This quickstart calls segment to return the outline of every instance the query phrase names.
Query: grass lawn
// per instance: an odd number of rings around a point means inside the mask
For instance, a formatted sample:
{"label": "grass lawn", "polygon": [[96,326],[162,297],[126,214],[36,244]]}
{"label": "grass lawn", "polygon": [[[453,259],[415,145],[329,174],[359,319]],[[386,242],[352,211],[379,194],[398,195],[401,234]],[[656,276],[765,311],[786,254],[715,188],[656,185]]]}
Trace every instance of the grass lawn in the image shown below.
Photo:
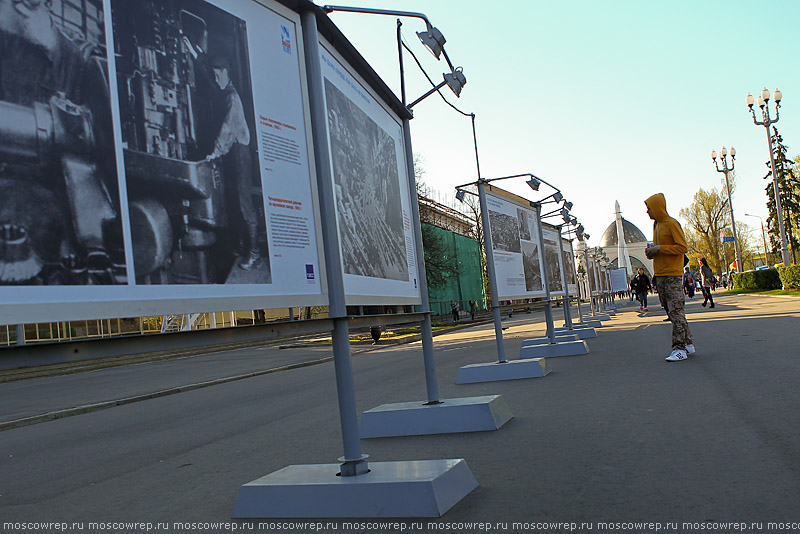
{"label": "grass lawn", "polygon": [[796,297],[800,297],[800,290],[796,289],[784,290],[777,289],[773,290],[752,290],[743,289],[739,290],[730,290],[726,293],[733,294],[755,294],[772,295],[776,295]]}

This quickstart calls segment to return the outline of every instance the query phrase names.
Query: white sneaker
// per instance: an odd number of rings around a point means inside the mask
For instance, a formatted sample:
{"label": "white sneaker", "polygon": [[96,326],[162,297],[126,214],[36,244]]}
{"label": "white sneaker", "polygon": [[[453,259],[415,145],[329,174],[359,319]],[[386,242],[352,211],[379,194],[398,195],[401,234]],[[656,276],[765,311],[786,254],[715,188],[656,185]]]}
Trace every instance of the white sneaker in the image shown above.
{"label": "white sneaker", "polygon": [[686,351],[688,355],[692,355],[695,354],[696,350],[693,344],[687,344],[686,347]]}
{"label": "white sneaker", "polygon": [[685,350],[676,349],[672,351],[670,355],[664,360],[670,362],[677,361],[682,361],[687,359],[687,354]]}

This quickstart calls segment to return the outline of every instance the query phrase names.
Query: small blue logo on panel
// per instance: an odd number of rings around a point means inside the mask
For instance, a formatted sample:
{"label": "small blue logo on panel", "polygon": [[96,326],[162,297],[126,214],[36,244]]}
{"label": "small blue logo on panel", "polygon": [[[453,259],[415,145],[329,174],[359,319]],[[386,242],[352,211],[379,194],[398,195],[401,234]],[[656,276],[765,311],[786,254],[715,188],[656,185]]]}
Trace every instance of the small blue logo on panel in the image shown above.
{"label": "small blue logo on panel", "polygon": [[306,272],[306,276],[308,283],[313,283],[315,279],[314,265],[310,264],[306,264],[305,266]]}
{"label": "small blue logo on panel", "polygon": [[288,55],[292,53],[291,37],[289,31],[285,26],[281,25],[281,42],[284,53],[285,51]]}

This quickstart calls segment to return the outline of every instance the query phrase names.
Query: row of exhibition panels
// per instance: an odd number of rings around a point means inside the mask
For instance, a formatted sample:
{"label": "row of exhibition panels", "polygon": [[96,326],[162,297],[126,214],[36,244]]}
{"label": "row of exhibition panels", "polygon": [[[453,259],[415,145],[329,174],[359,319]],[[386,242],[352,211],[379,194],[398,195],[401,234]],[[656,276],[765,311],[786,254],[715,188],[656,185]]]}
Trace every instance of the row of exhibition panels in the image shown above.
{"label": "row of exhibition panels", "polygon": [[[82,283],[56,278],[9,282],[1,276],[12,260],[0,257],[0,325],[176,314],[224,309],[258,309],[329,305],[327,256],[338,257],[346,305],[419,305],[422,297],[417,255],[415,191],[403,126],[411,115],[319,7],[305,0],[254,0],[250,1],[198,0],[189,3],[195,11],[218,23],[203,30],[215,34],[203,44],[243,39],[237,50],[238,71],[247,70],[250,88],[240,88],[241,101],[249,118],[262,203],[256,207],[265,229],[260,280],[235,277],[202,283],[168,278],[155,282],[138,271],[151,264],[152,247],[142,246],[132,201],[141,174],[142,156],[133,154],[126,135],[118,82],[123,60],[108,52],[107,57],[113,143],[109,143],[116,167],[115,185],[106,189],[118,192],[117,212],[99,221],[104,236],[115,223],[122,237],[121,260],[115,262],[116,275]],[[559,227],[542,223],[532,202],[490,186],[487,193],[499,297],[504,300],[555,297],[576,293],[575,258],[570,239],[562,238]],[[103,17],[107,50],[119,49],[123,40],[142,39],[114,10],[121,9],[130,19],[153,15],[152,4],[185,12],[182,0],[151,0],[141,3],[142,13],[132,13],[140,3],[106,2]],[[62,224],[92,236],[85,219],[67,209]],[[335,233],[324,233],[321,212],[326,204],[335,210]],[[325,110],[325,124],[312,123],[312,98],[318,98]],[[314,12],[316,36],[305,35],[302,13]],[[321,94],[312,95],[309,79],[322,79]],[[323,235],[337,235],[336,242],[326,244]],[[166,167],[148,166],[150,176]],[[334,198],[323,198],[323,190],[332,191]],[[24,224],[20,221],[1,221],[7,225]],[[64,246],[53,241],[50,250]],[[72,204],[82,204],[79,195]],[[165,175],[163,184],[174,179]]]}

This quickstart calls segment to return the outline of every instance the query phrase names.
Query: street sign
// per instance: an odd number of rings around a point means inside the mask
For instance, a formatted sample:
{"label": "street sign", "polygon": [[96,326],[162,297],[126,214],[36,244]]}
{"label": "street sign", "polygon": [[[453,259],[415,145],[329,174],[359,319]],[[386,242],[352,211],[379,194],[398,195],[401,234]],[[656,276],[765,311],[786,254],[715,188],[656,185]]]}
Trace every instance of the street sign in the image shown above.
{"label": "street sign", "polygon": [[735,241],[735,237],[731,236],[723,236],[725,235],[721,236],[721,242],[724,243],[729,242],[733,242]]}

